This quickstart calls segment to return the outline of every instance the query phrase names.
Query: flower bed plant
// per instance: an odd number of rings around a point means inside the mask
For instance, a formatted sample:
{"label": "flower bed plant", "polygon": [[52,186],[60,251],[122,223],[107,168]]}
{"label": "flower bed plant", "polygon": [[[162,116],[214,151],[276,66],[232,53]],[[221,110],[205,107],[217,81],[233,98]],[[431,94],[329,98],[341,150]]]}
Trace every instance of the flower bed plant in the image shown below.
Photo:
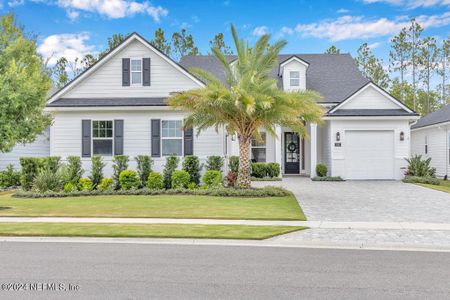
{"label": "flower bed plant", "polygon": [[313,181],[345,181],[344,179],[339,176],[325,176],[321,177],[317,176],[310,179]]}

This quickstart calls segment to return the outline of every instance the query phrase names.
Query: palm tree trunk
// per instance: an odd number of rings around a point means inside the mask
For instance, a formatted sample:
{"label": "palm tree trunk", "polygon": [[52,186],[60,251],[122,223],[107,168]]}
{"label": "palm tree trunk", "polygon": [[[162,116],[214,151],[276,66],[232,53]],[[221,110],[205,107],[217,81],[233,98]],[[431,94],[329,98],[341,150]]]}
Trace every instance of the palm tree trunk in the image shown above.
{"label": "palm tree trunk", "polygon": [[251,136],[244,136],[238,135],[239,147],[239,165],[237,181],[237,186],[240,188],[249,188],[251,184],[250,171],[250,152]]}

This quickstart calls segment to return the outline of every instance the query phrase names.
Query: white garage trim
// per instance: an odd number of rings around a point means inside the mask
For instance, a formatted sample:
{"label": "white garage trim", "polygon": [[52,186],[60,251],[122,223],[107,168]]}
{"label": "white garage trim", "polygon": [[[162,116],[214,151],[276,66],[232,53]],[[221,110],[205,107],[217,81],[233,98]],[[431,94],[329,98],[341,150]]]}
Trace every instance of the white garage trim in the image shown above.
{"label": "white garage trim", "polygon": [[394,139],[395,135],[393,130],[345,130],[345,142],[344,146],[345,156],[344,167],[346,179],[351,179],[360,180],[369,179],[390,180],[395,179],[395,143]]}

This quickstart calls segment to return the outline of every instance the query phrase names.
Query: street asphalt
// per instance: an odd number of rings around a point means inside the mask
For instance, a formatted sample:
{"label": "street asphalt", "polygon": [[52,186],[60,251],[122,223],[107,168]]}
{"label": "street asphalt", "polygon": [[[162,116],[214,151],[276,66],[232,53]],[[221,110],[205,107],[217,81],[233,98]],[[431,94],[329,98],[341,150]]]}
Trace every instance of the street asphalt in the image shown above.
{"label": "street asphalt", "polygon": [[450,253],[428,252],[349,250],[233,246],[121,244],[28,242],[0,242],[0,255],[2,262],[0,269],[0,299],[52,299],[56,298],[91,299],[450,299]]}

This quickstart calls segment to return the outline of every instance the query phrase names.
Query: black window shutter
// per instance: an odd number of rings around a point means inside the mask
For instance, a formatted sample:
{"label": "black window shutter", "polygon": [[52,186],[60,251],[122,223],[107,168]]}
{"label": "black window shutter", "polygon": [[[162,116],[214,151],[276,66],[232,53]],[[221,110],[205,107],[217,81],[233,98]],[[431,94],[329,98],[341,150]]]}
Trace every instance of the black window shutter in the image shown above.
{"label": "black window shutter", "polygon": [[90,157],[91,155],[91,120],[82,120],[82,157]]}
{"label": "black window shutter", "polygon": [[160,157],[161,155],[161,131],[160,129],[161,123],[160,119],[152,119],[151,122],[151,153],[152,157]]}
{"label": "black window shutter", "polygon": [[186,128],[184,131],[184,155],[193,155],[193,128]]}
{"label": "black window shutter", "polygon": [[122,58],[122,86],[130,86],[130,58]]}
{"label": "black window shutter", "polygon": [[151,80],[151,75],[150,77],[151,71],[150,73],[151,63],[151,59],[149,58],[143,58],[143,86],[150,86]]}
{"label": "black window shutter", "polygon": [[123,149],[124,147],[123,141],[124,133],[124,128],[123,130],[124,125],[124,121],[122,120],[114,120],[114,155],[123,155],[124,153]]}

